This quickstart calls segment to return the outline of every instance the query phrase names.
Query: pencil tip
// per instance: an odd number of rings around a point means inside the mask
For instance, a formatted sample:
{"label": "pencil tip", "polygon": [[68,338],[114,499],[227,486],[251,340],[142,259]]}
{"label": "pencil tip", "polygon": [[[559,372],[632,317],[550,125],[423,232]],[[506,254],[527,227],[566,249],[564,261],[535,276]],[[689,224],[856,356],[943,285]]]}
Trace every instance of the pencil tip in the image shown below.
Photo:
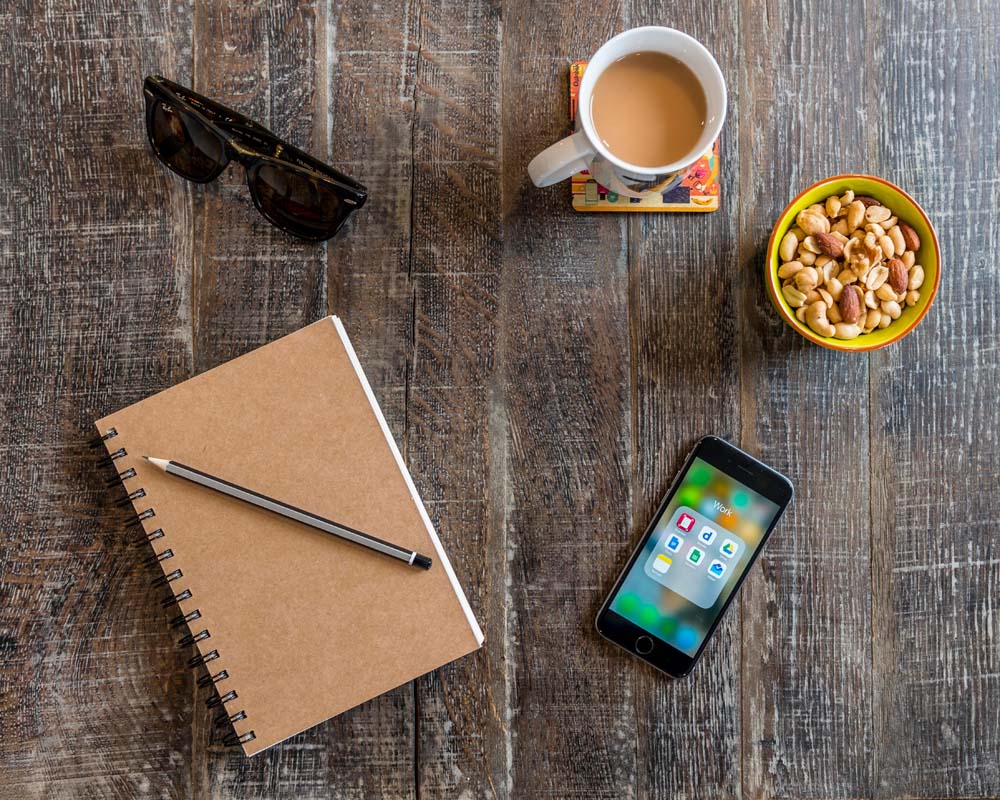
{"label": "pencil tip", "polygon": [[426,555],[416,554],[412,564],[426,570],[430,569],[432,565],[432,559]]}

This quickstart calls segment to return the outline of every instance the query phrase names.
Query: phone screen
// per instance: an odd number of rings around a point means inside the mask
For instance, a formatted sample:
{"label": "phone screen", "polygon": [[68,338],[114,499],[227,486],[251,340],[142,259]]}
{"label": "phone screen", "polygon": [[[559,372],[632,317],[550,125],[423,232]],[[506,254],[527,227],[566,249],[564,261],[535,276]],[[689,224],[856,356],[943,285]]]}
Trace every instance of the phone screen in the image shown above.
{"label": "phone screen", "polygon": [[678,483],[676,491],[664,507],[641,551],[623,580],[609,608],[630,622],[693,658],[706,639],[782,508],[777,504],[701,458],[694,457]]}

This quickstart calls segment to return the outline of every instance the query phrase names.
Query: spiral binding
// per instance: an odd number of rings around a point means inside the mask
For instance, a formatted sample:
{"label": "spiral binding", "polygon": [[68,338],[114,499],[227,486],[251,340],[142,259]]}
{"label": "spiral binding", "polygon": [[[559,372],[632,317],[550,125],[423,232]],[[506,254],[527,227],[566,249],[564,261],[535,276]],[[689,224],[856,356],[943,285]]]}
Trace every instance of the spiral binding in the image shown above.
{"label": "spiral binding", "polygon": [[[224,669],[213,674],[210,670],[196,681],[199,688],[215,688],[215,694],[206,700],[206,706],[210,708],[221,707],[224,711],[215,717],[215,725],[231,724],[248,719],[246,711],[242,709],[232,714],[225,710],[225,705],[237,699],[238,695],[234,689],[220,694],[216,685],[231,678],[228,671]],[[184,647],[197,644],[212,637],[207,628],[194,633],[189,624],[203,617],[199,608],[172,618],[169,624],[173,627],[189,626],[189,633],[178,641],[179,646]],[[150,583],[153,588],[165,587],[184,577],[182,570],[178,568],[164,572]],[[199,652],[188,660],[188,667],[196,669],[221,657],[216,648],[203,653]],[[232,731],[222,739],[225,746],[234,746],[245,744],[257,738],[254,730],[240,734]],[[179,592],[173,592],[161,602],[164,608],[190,600],[193,595],[188,587]],[[140,525],[156,516],[155,509],[151,506],[129,517],[126,527]],[[137,547],[153,546],[166,535],[163,528],[157,528],[136,542]],[[147,496],[146,490],[141,487],[128,492],[126,497],[116,504],[120,507],[126,507]],[[164,563],[176,555],[168,546],[145,560],[151,566]],[[124,447],[120,447],[98,461],[102,467],[111,466],[119,459],[129,455]],[[107,484],[108,488],[138,476],[136,468],[128,467]],[[101,447],[119,434],[115,428],[111,428],[104,434],[88,443],[91,448]]]}
{"label": "spiral binding", "polygon": [[172,619],[169,623],[171,627],[179,627],[197,619],[201,618],[201,613],[199,609],[195,609],[194,611],[179,616]]}
{"label": "spiral binding", "polygon": [[206,707],[211,708],[233,701],[239,696],[235,690],[229,690],[226,694],[222,695],[217,694],[211,697],[206,700]]}
{"label": "spiral binding", "polygon": [[229,676],[227,670],[222,670],[215,674],[208,673],[198,679],[197,684],[199,688],[204,688],[217,683],[228,678]]}

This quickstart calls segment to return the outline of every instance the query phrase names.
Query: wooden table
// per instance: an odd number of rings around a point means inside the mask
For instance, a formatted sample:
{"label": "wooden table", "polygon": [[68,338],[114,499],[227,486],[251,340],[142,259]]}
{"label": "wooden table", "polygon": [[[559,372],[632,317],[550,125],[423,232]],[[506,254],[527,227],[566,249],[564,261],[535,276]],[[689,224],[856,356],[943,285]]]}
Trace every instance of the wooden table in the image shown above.
{"label": "wooden table", "polygon": [[[687,4],[429,0],[407,3],[96,0],[11,3],[0,9],[0,362],[3,411],[0,449],[0,799],[28,798],[807,798],[988,797],[1000,795],[1000,441],[998,283],[1000,4],[993,2]],[[487,635],[484,650],[250,759],[220,745],[143,563],[87,442],[95,418],[272,340],[333,311],[344,320]],[[703,40],[721,62],[732,96],[722,143],[723,208],[713,215],[575,215],[565,186],[535,190],[524,171],[529,158],[566,131],[567,67],[617,31],[649,22],[676,26]],[[793,477],[798,496],[695,675],[672,683],[599,641],[591,623],[600,601],[693,441],[709,431],[727,437]],[[809,345],[778,320],[762,290],[761,255],[775,215],[802,186],[832,173],[880,174],[913,192],[938,226],[944,255],[943,284],[929,318],[902,344],[867,355],[842,355]],[[149,156],[142,123],[141,76],[158,70],[244,111],[365,182],[373,198],[344,234],[324,247],[299,243],[274,230],[251,207],[240,168],[207,188],[183,183]]]}

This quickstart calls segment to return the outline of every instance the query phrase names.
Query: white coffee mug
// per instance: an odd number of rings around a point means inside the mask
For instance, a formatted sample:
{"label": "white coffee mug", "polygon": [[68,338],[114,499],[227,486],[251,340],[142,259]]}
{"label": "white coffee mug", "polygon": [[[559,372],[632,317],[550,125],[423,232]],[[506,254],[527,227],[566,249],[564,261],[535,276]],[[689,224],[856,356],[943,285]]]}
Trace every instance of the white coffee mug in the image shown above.
{"label": "white coffee mug", "polygon": [[[688,171],[709,149],[721,130],[726,115],[727,93],[725,81],[716,60],[703,45],[685,33],[667,27],[649,26],[628,30],[609,40],[593,55],[586,68],[579,90],[575,133],[544,150],[529,163],[528,171],[534,185],[544,187],[562,181],[583,170],[588,170],[598,183],[622,196],[640,198],[667,191],[682,180]],[[597,134],[591,113],[591,96],[596,83],[606,68],[623,57],[640,52],[660,52],[673,57],[688,67],[700,82],[706,98],[706,125],[695,147],[682,158],[672,163],[654,167],[641,167],[622,160],[609,151]],[[647,123],[638,117],[634,123],[640,127]]]}

